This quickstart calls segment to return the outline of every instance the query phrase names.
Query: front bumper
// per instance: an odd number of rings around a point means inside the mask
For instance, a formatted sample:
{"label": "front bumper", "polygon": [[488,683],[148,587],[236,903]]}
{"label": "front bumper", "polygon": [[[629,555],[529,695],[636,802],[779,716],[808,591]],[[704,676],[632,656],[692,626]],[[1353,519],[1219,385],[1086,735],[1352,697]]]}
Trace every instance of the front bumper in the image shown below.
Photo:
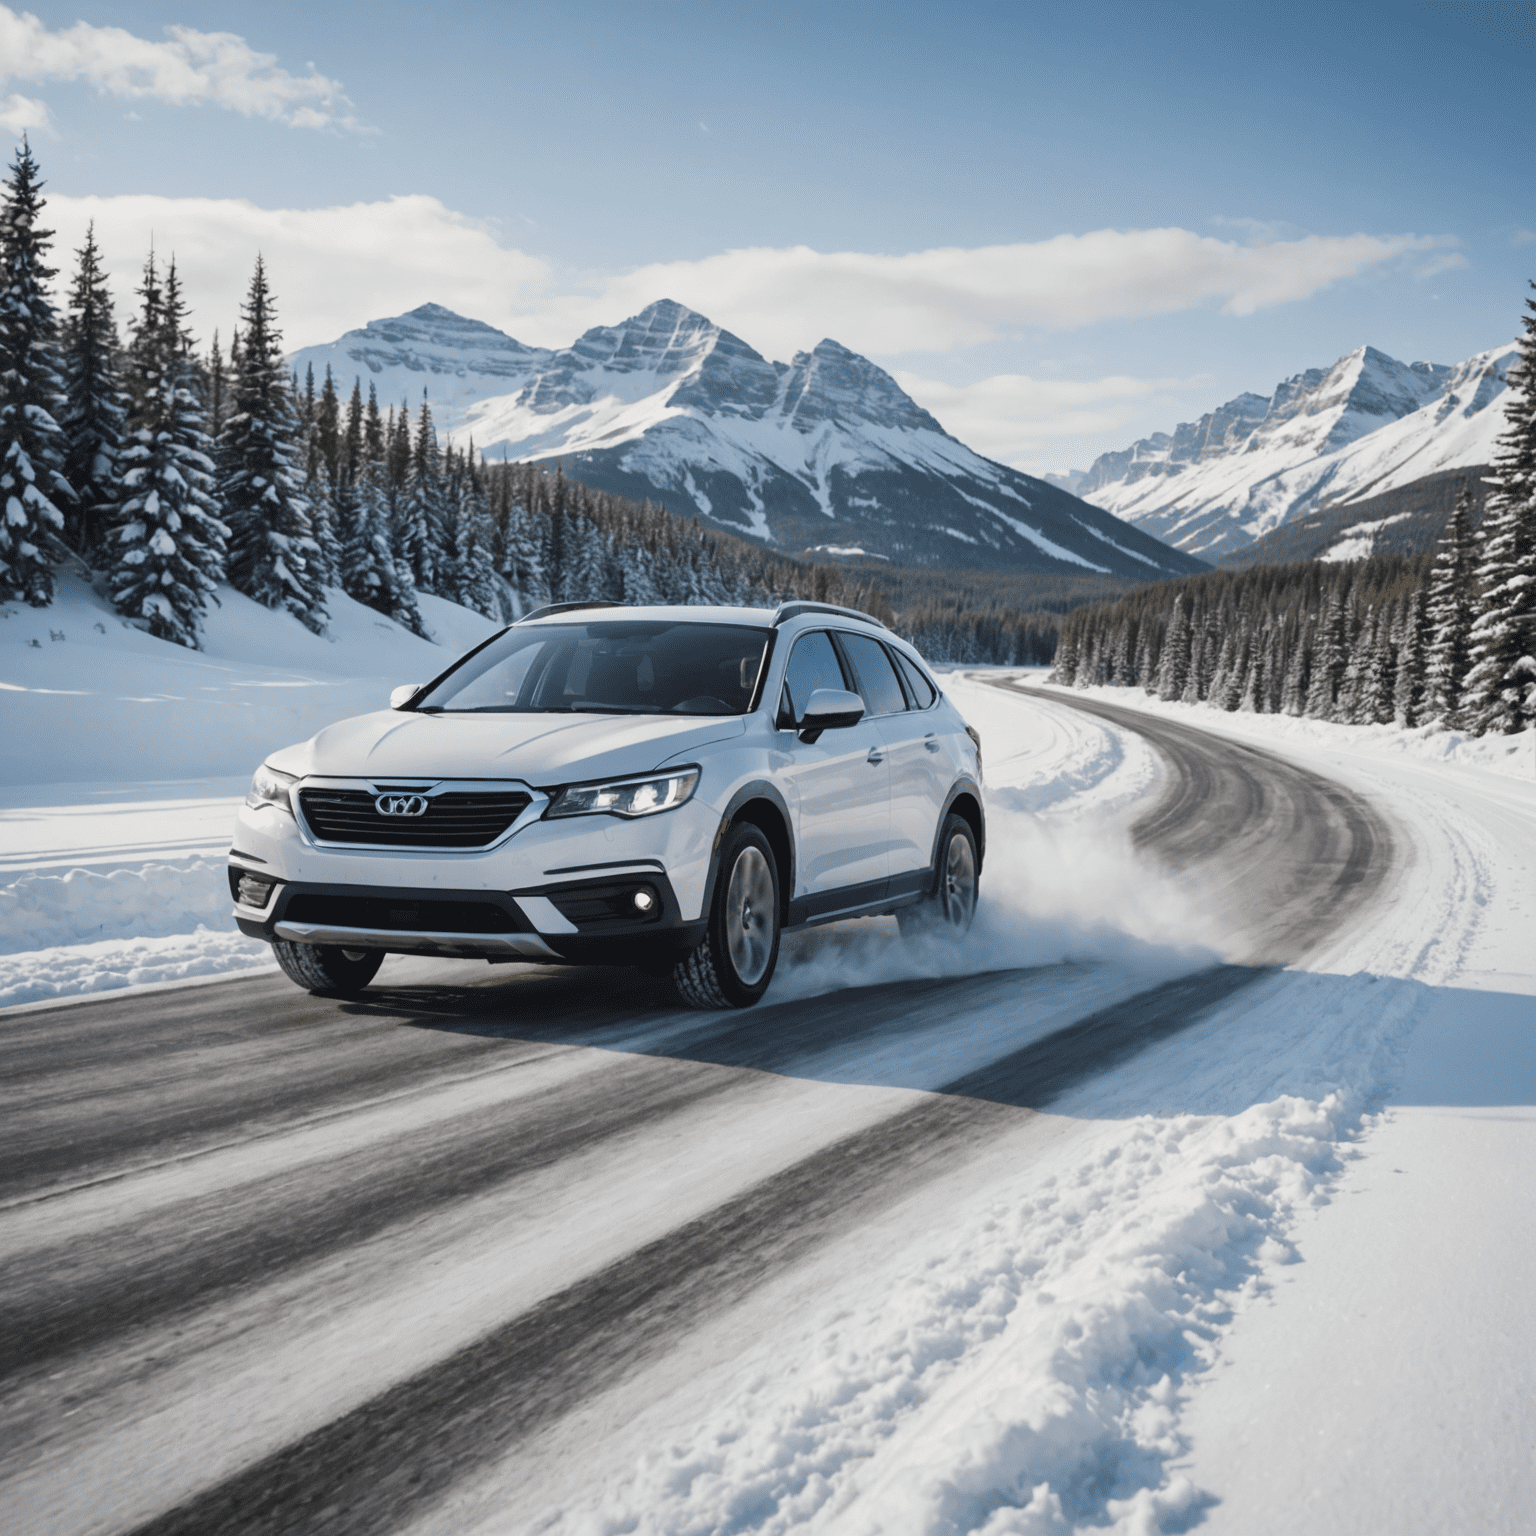
{"label": "front bumper", "polygon": [[[697,798],[673,811],[630,821],[604,816],[527,820],[493,847],[465,852],[320,846],[288,811],[270,806],[241,808],[229,859],[233,915],[242,932],[254,937],[399,952],[589,964],[662,966],[696,946],[706,930],[701,910],[720,813]],[[655,899],[644,912],[624,903],[640,887],[651,891]]]}
{"label": "front bumper", "polygon": [[[706,924],[682,919],[675,891],[664,872],[652,869],[513,892],[279,881],[232,860],[230,874],[236,924],[248,937],[349,948],[506,961],[668,967],[702,940]],[[271,882],[262,905],[260,887]]]}

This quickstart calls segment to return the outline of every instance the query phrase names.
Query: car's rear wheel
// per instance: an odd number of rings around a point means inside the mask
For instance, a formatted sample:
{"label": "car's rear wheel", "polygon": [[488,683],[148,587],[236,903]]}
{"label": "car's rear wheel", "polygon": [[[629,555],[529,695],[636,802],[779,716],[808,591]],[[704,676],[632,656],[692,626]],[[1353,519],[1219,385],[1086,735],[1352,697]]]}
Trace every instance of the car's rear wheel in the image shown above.
{"label": "car's rear wheel", "polygon": [[741,822],[726,832],[705,939],[673,968],[673,983],[685,1003],[698,1008],[748,1007],[757,1002],[768,988],[776,965],[780,939],[780,909],[777,867],[767,839],[756,826]]}
{"label": "car's rear wheel", "polygon": [[317,995],[344,997],[356,996],[373,980],[385,958],[383,950],[351,950],[338,947],[303,944],[279,939],[272,942],[274,954],[281,968],[296,984]]}
{"label": "car's rear wheel", "polygon": [[968,822],[955,812],[946,817],[938,846],[938,864],[934,887],[922,901],[902,909],[897,914],[902,933],[909,937],[924,933],[940,933],[958,937],[968,930],[974,917],[979,887],[979,866],[974,833]]}

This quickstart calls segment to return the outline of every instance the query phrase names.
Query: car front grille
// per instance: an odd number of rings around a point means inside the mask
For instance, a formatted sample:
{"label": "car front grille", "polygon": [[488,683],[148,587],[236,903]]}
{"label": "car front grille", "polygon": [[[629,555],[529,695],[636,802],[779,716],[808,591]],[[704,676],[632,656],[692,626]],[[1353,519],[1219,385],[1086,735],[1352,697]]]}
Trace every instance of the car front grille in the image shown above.
{"label": "car front grille", "polygon": [[530,803],[530,796],[523,792],[446,792],[429,798],[426,813],[415,817],[381,815],[375,807],[376,795],[365,790],[304,788],[299,791],[300,806],[309,829],[321,841],[360,845],[454,849],[473,849],[487,846],[504,833]]}
{"label": "car front grille", "polygon": [[283,921],[354,930],[373,930],[467,934],[496,934],[531,931],[526,923],[496,903],[411,897],[382,898],[303,893],[292,896],[283,915]]}

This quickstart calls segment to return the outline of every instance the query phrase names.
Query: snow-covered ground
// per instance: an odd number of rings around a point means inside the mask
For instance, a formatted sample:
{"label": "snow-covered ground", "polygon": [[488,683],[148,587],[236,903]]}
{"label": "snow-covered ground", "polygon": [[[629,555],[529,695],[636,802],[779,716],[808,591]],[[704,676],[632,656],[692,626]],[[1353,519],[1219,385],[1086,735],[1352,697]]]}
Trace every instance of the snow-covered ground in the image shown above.
{"label": "snow-covered ground", "polygon": [[[1388,815],[1410,851],[1389,897],[1296,968],[1259,979],[1198,1023],[1035,1112],[1000,1121],[984,1150],[711,1319],[666,1355],[457,1489],[419,1528],[438,1532],[627,1531],[1174,1532],[1524,1531],[1536,1502],[1536,1319],[1523,1294],[1536,1246],[1522,1211],[1536,1166],[1536,800],[1529,742],[1479,742],[1216,712],[1107,688],[1093,695],[1268,747],[1364,793]],[[828,1138],[1091,1011],[1219,960],[1224,926],[1191,885],[1136,859],[1127,829],[1163,770],[1137,733],[998,688],[978,673],[945,681],[985,739],[991,843],[979,923],[959,950],[896,945],[889,920],[794,941],[768,1002],[917,977],[1038,966],[956,1018],[796,1062],[782,1090],[822,1113]],[[222,814],[263,750],[305,732],[298,717],[253,718],[236,779],[7,790],[0,980],[15,1001],[259,960],[220,926]],[[460,1293],[462,1264],[507,1268],[486,1227],[472,1251],[430,1243],[416,1297],[384,1288],[347,1337],[297,1333],[271,1354],[263,1333],[231,1344],[227,1371],[198,1358],[178,1408],[190,1436],[212,1424],[231,1467],[333,1416],[493,1325],[485,1278],[471,1284],[477,1308],[429,1311],[427,1297]],[[666,1197],[653,1222],[684,1220],[698,1152],[667,1124],[637,1203]],[[554,1248],[627,1242],[610,1189],[595,1208],[562,1203]],[[313,673],[314,707],[381,692]],[[758,1129],[774,1158],[805,1153],[775,1119],[771,1102]],[[189,1437],[184,1477],[225,1475]],[[751,1162],[754,1121],[717,1143]],[[181,742],[168,733],[148,776],[165,778]],[[121,1457],[152,1432],[126,1424],[112,1448]],[[251,1391],[288,1405],[253,1425]],[[145,1184],[112,1197],[165,1201]],[[396,959],[414,974],[451,963]]]}
{"label": "snow-covered ground", "polygon": [[331,592],[329,633],[319,637],[226,587],[208,616],[205,650],[194,653],[129,627],[79,578],[66,572],[51,608],[0,605],[0,1006],[269,966],[268,951],[233,928],[225,868],[234,812],[254,769],[272,749],[306,738],[334,719],[377,707],[399,682],[426,681],[494,627],[481,616],[429,595],[420,598],[423,617],[438,643],[423,640],[337,592]]}

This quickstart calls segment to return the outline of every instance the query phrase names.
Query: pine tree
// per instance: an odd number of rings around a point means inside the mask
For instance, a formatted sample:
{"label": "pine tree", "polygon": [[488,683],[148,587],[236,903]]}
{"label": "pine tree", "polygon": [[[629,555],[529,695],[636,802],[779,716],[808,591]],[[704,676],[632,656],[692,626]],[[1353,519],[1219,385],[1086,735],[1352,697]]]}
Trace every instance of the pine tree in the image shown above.
{"label": "pine tree", "polygon": [[1333,719],[1349,659],[1349,602],[1348,583],[1335,578],[1329,585],[1326,604],[1314,646],[1312,670],[1305,710],[1307,716],[1320,719]]}
{"label": "pine tree", "polygon": [[1178,700],[1182,696],[1189,673],[1191,654],[1191,628],[1184,595],[1181,591],[1175,598],[1167,634],[1162,649],[1158,672],[1158,698],[1167,701]]}
{"label": "pine tree", "polygon": [[1424,592],[1415,590],[1408,599],[1404,615],[1398,654],[1398,667],[1394,687],[1394,702],[1397,720],[1406,728],[1411,729],[1421,724],[1427,676],[1427,651],[1429,631]]}
{"label": "pine tree", "polygon": [[322,632],[326,614],[319,570],[324,558],[314,533],[309,504],[299,488],[296,462],[295,421],[264,264],[258,256],[242,318],[245,326],[237,363],[231,367],[230,412],[221,441],[219,494],[230,529],[229,577],[234,587],[266,606],[288,611],[314,632]]}
{"label": "pine tree", "polygon": [[1311,669],[1312,650],[1315,644],[1315,620],[1309,619],[1295,636],[1284,674],[1279,709],[1285,714],[1298,717],[1304,714]]}
{"label": "pine tree", "polygon": [[1512,369],[1505,427],[1494,462],[1494,485],[1486,511],[1483,559],[1478,575],[1481,592],[1480,610],[1470,633],[1471,668],[1466,681],[1467,714],[1475,731],[1514,733],[1536,723],[1536,301],[1527,299],[1518,370]]}
{"label": "pine tree", "polygon": [[1472,525],[1473,497],[1469,486],[1463,484],[1437,547],[1426,594],[1427,618],[1430,632],[1424,717],[1454,729],[1463,727],[1462,702],[1471,659],[1471,630],[1476,613],[1478,550],[1478,535]]}
{"label": "pine tree", "polygon": [[91,224],[80,251],[62,331],[62,355],[65,403],[62,422],[66,444],[65,475],[76,495],[66,510],[66,538],[76,551],[92,559],[104,532],[113,523],[121,494],[117,459],[122,443],[128,401],[120,382],[119,342],[112,301]]}
{"label": "pine tree", "polygon": [[38,608],[53,601],[54,577],[47,550],[51,540],[65,533],[64,508],[75,498],[64,472],[66,442],[58,420],[65,409],[54,311],[47,289],[56,270],[45,264],[53,233],[37,226],[44,205],[36,162],[24,137],[13,161],[0,210],[0,600],[17,597]]}
{"label": "pine tree", "polygon": [[361,404],[360,383],[355,382],[348,408],[347,426],[341,454],[338,496],[347,509],[348,535],[342,546],[340,584],[349,596],[420,635],[425,632],[408,571],[394,554],[390,490],[388,482],[385,431],[372,385],[366,413]]}
{"label": "pine tree", "polygon": [[135,335],[137,379],[143,394],[135,407],[119,457],[122,474],[122,501],[103,547],[112,564],[107,576],[114,606],[154,635],[194,649],[199,648],[202,615],[223,574],[228,529],[219,518],[211,491],[214,469],[203,428],[205,410],[173,260],[161,290],[151,260],[142,292],[146,310]]}
{"label": "pine tree", "polygon": [[205,367],[207,377],[205,430],[211,441],[217,444],[222,431],[228,383],[228,373],[220,346],[218,333],[215,329]]}
{"label": "pine tree", "polygon": [[422,398],[408,481],[400,508],[397,552],[408,564],[417,590],[439,594],[444,573],[447,506],[443,478],[443,463],[426,398]]}

